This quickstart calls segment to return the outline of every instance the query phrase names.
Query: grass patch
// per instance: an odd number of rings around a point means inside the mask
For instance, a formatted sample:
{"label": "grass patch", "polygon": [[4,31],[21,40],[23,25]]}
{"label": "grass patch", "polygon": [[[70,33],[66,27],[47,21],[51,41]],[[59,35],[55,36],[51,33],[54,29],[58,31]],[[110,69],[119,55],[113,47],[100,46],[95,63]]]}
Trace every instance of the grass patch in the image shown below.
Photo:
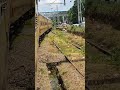
{"label": "grass patch", "polygon": [[76,48],[76,47],[69,43],[69,41],[66,41],[68,40],[64,37],[59,37],[61,36],[57,37],[59,36],[54,36],[54,42],[59,46],[61,50],[65,55],[69,57],[70,56],[72,56],[72,53],[78,53],[80,55],[78,56],[83,56],[83,55],[82,51]]}
{"label": "grass patch", "polygon": [[68,27],[67,31],[73,33],[85,33],[85,28],[83,27],[71,25],[71,26]]}
{"label": "grass patch", "polygon": [[[62,31],[58,30],[54,30],[54,33],[57,34],[58,37],[67,43],[71,44],[75,44],[80,47],[83,54],[84,56],[85,52],[85,39],[79,36],[73,35],[75,34],[66,33]],[[62,41],[61,43],[63,43]],[[69,46],[68,45],[68,47],[69,47]]]}
{"label": "grass patch", "polygon": [[117,65],[119,64],[120,66],[120,62],[119,58],[120,58],[118,53],[120,53],[120,46],[119,48],[120,44],[120,39],[119,34],[120,36],[120,31],[114,29],[112,26],[105,24],[100,23],[96,21],[95,23],[94,21],[94,25],[93,23],[92,25],[90,20],[87,25],[86,32],[87,30],[86,37],[86,38],[90,40],[100,46],[100,47],[105,49],[111,52],[113,56],[112,59],[113,62],[112,63]]}
{"label": "grass patch", "polygon": [[41,74],[46,74],[46,72],[42,67],[40,70]]}

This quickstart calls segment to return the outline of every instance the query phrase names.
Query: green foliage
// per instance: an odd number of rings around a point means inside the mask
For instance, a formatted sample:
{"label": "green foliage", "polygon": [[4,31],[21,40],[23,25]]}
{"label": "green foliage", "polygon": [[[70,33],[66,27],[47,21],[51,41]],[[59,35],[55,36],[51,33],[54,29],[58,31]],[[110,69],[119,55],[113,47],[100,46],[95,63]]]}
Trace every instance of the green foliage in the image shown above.
{"label": "green foliage", "polygon": [[[115,27],[119,26],[120,21],[119,16],[120,18],[120,11],[119,13],[120,9],[120,6],[119,8],[120,4],[120,3],[115,2],[111,2],[97,1],[93,0],[95,1],[91,0],[87,0],[86,5],[86,14],[85,12],[86,17],[94,18],[95,19],[108,24],[111,24]],[[118,24],[115,24],[116,23]]]}
{"label": "green foliage", "polygon": [[73,32],[78,33],[85,33],[85,28],[83,27],[77,26],[71,25],[73,26],[69,26],[68,31],[72,33],[72,32],[75,33]]}
{"label": "green foliage", "polygon": [[113,53],[113,57],[112,58],[115,64],[119,66],[120,64],[120,48],[116,48],[112,51]]}
{"label": "green foliage", "polygon": [[[68,15],[70,22],[71,22],[75,24],[76,23],[78,23],[78,11],[77,4],[77,0],[75,0],[74,3],[73,7],[69,9],[71,10],[68,11]],[[84,10],[85,0],[82,0],[82,13],[84,16]]]}

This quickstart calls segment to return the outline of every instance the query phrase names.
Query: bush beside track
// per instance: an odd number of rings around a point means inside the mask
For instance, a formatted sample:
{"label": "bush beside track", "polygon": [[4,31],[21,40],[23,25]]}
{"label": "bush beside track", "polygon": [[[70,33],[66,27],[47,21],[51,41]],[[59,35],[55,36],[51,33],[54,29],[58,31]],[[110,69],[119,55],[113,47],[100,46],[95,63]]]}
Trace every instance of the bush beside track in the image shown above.
{"label": "bush beside track", "polygon": [[93,22],[89,20],[90,21],[86,20],[90,23],[87,24],[86,31],[86,36],[85,34],[86,40],[87,40],[91,41],[95,43],[102,48],[112,53],[112,57],[114,58],[112,58],[116,63],[117,65],[120,64],[120,57],[118,53],[120,53],[120,47],[119,49],[120,44],[119,40],[120,41],[119,35],[120,33],[119,31],[114,29],[111,25],[103,24],[102,24],[98,22],[91,23]]}
{"label": "bush beside track", "polygon": [[120,29],[119,24],[120,26],[120,17],[119,19],[120,15],[120,11],[119,13],[120,9],[120,6],[119,8],[120,4],[118,1],[118,3],[116,2],[108,2],[96,1],[88,0],[86,3],[86,17],[90,17],[89,18],[97,20],[101,22],[105,22],[104,23],[112,25],[114,28],[119,29]]}
{"label": "bush beside track", "polygon": [[85,28],[83,27],[71,25],[71,27],[70,25],[67,29],[67,32],[72,33],[76,35],[79,35],[80,37],[80,35],[84,37],[85,33]]}

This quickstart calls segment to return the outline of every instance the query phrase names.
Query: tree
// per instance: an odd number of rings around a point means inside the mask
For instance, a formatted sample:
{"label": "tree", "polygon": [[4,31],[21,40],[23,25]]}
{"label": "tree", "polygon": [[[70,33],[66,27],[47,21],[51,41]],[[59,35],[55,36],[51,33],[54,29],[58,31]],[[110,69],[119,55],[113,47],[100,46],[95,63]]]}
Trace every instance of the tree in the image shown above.
{"label": "tree", "polygon": [[[68,11],[68,17],[70,22],[73,23],[78,23],[78,11],[77,4],[77,0],[75,0],[74,3],[73,7],[69,9],[71,10]],[[85,5],[85,0],[81,0],[82,2],[81,6],[82,4],[82,16],[84,16],[85,7],[84,9]]]}

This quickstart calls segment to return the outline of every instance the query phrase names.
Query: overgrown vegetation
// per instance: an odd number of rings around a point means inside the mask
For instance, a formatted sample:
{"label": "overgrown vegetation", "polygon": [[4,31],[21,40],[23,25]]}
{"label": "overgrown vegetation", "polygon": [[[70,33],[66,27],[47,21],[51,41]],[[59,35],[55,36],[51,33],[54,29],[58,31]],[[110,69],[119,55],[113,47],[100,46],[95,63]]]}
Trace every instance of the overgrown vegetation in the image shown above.
{"label": "overgrown vegetation", "polygon": [[[74,37],[72,34],[67,33],[63,33],[63,31],[58,30],[54,30],[55,35],[50,38],[53,39],[55,41],[57,41],[58,45],[60,45],[63,50],[63,52],[64,50],[66,54],[68,54],[76,52],[78,53],[78,52],[82,54],[83,56],[85,53],[85,40],[81,37],[75,35]],[[72,43],[77,44],[81,47],[81,50],[78,50],[76,47],[72,45]],[[69,48],[66,48],[67,47]]]}
{"label": "overgrown vegetation", "polygon": [[96,43],[101,47],[105,49],[106,49],[111,52],[113,56],[112,59],[114,62],[115,60],[116,65],[120,64],[119,62],[120,62],[118,53],[120,53],[119,49],[120,43],[119,44],[120,39],[119,37],[120,31],[119,33],[120,27],[120,11],[119,13],[120,9],[120,3],[118,2],[112,1],[108,1],[94,0],[96,1],[91,0],[87,0],[86,3],[86,13],[85,11],[86,19],[86,39],[92,40],[92,41]]}
{"label": "overgrown vegetation", "polygon": [[76,32],[77,33],[85,33],[85,27],[76,26],[72,25],[73,26],[69,26],[67,31],[72,33]]}
{"label": "overgrown vegetation", "polygon": [[[68,17],[70,21],[70,22],[76,24],[74,23],[78,23],[78,11],[77,4],[77,0],[75,0],[74,3],[73,7],[69,9],[71,10],[68,11]],[[82,14],[84,17],[84,12],[85,0],[81,0],[82,2],[81,6],[82,4]]]}
{"label": "overgrown vegetation", "polygon": [[119,40],[120,42],[119,34],[120,36],[120,31],[116,30],[110,25],[105,24],[101,24],[98,22],[91,23],[90,20],[88,24],[87,23],[86,34],[86,39],[87,39],[95,43],[99,46],[104,49],[106,49],[111,52],[113,56],[112,59],[114,62],[115,60],[116,65],[120,64],[120,59],[118,58],[120,58],[118,53],[120,53],[120,44]]}
{"label": "overgrown vegetation", "polygon": [[86,17],[88,17],[99,21],[102,22],[109,24],[110,24],[115,28],[119,29],[120,27],[119,28],[120,22],[120,17],[119,19],[120,15],[120,11],[119,13],[120,9],[120,3],[118,2],[111,2],[113,1],[109,2],[111,1],[107,2],[108,1],[104,2],[106,1],[94,0],[95,1],[91,0],[87,0],[86,3],[86,14],[85,12]]}

